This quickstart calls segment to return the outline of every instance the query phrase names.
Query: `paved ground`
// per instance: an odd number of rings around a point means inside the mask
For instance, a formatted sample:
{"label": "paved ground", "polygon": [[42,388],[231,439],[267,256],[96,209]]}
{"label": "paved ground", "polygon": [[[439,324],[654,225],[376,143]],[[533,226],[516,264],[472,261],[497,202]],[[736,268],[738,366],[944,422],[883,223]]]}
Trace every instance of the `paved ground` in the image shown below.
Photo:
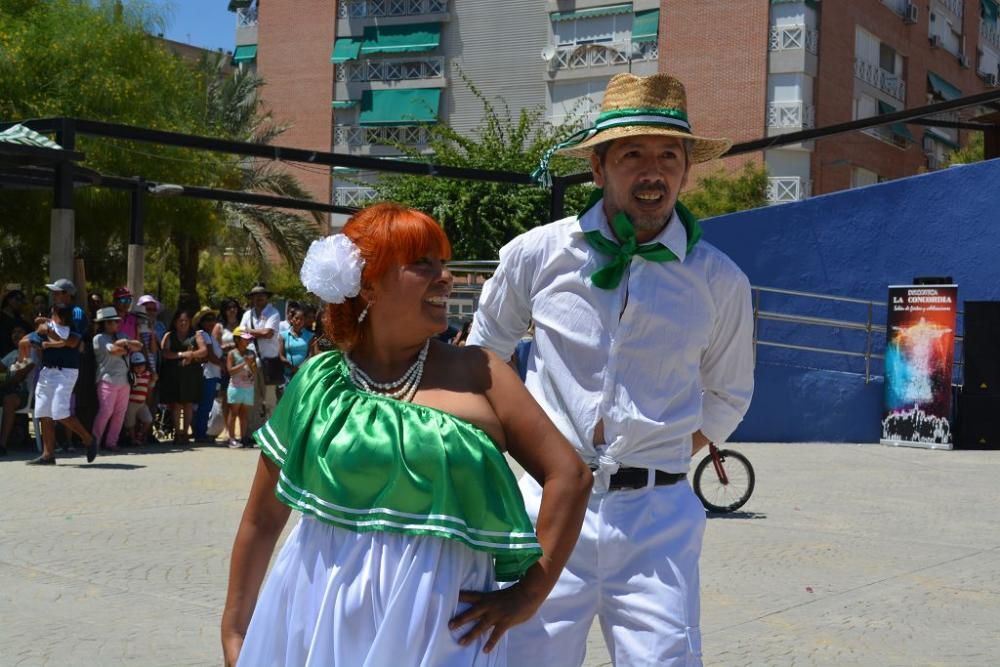
{"label": "paved ground", "polygon": [[[997,510],[1000,452],[947,452],[846,445],[742,445],[757,469],[758,489],[743,513],[709,519],[703,563],[703,625],[706,665],[1000,665],[1000,514]],[[187,451],[152,450],[103,458],[88,466],[80,457],[63,459],[56,468],[28,468],[16,458],[0,459],[0,489],[4,490],[0,524],[0,665],[219,665],[218,625],[226,581],[228,554],[257,453],[206,447]],[[595,628],[587,667],[611,664]]]}

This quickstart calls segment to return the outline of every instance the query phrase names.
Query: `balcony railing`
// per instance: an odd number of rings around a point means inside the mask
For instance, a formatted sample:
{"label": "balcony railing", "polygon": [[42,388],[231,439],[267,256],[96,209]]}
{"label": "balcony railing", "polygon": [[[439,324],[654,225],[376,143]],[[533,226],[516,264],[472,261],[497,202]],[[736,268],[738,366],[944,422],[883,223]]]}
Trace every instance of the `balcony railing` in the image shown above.
{"label": "balcony railing", "polygon": [[399,144],[411,146],[427,145],[428,133],[426,128],[422,126],[365,127],[356,125],[334,125],[334,144],[352,147],[359,147],[367,145],[394,145]]}
{"label": "balcony railing", "polygon": [[811,181],[797,176],[786,176],[782,177],[768,177],[767,198],[771,204],[783,203],[802,200],[808,198],[811,193]]}
{"label": "balcony railing", "polygon": [[236,9],[237,28],[250,27],[258,26],[258,10],[256,5],[251,7]]}
{"label": "balcony railing", "polygon": [[433,57],[416,60],[369,60],[346,63],[336,68],[336,80],[351,82],[417,80],[444,76],[445,68],[445,57]]}
{"label": "balcony railing", "polygon": [[905,82],[898,76],[876,65],[855,57],[854,64],[855,76],[898,100],[905,102]]}
{"label": "balcony railing", "polygon": [[1000,52],[1000,29],[995,25],[982,21],[980,29],[980,33],[981,41],[986,43],[994,49]]}
{"label": "balcony railing", "polygon": [[814,127],[815,117],[815,108],[801,101],[792,101],[788,102],[768,102],[768,127],[779,129],[809,129]]}
{"label": "balcony railing", "polygon": [[937,0],[937,2],[961,20],[964,16],[964,0]]}
{"label": "balcony railing", "polygon": [[658,47],[656,41],[646,42],[638,42],[624,41],[622,42],[604,42],[558,46],[551,64],[554,69],[574,69],[620,65],[627,65],[633,62],[654,61],[658,60]]}
{"label": "balcony railing", "polygon": [[771,26],[770,33],[769,50],[774,51],[805,49],[813,54],[818,54],[818,42],[819,36],[818,31],[809,29],[803,24],[789,25]]}
{"label": "balcony railing", "polygon": [[338,17],[343,18],[357,18],[407,16],[448,12],[448,0],[341,0],[338,4]]}
{"label": "balcony railing", "polygon": [[360,208],[366,206],[376,198],[376,190],[370,187],[358,186],[352,186],[348,187],[336,187],[334,190],[334,204],[340,206],[344,206]]}

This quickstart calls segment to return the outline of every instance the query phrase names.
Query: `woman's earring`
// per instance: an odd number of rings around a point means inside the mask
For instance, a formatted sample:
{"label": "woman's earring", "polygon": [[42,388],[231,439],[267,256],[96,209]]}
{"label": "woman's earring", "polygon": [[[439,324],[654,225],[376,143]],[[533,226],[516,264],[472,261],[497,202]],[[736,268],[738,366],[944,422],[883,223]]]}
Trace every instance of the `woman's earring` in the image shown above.
{"label": "woman's earring", "polygon": [[361,324],[365,319],[368,313],[369,309],[371,305],[370,301],[366,303],[366,304],[363,310],[359,316],[357,320],[358,324]]}

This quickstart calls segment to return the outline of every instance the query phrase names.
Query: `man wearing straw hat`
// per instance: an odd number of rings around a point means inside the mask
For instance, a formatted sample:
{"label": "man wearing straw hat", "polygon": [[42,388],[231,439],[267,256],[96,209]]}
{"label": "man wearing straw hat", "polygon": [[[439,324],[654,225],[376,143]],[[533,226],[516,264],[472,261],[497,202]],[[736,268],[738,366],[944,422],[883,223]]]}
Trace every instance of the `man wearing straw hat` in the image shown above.
{"label": "man wearing straw hat", "polygon": [[[527,231],[502,249],[498,269],[484,287],[469,343],[486,346],[507,359],[532,321],[535,332],[525,385],[594,471],[594,490],[579,541],[556,587],[533,619],[511,630],[510,665],[578,666],[584,661],[587,635],[597,615],[615,665],[701,665],[699,561],[706,515],[685,477],[694,452],[708,443],[725,441],[748,409],[753,387],[752,314],[749,283],[742,271],[721,252],[702,240],[699,222],[677,199],[693,164],[718,158],[731,142],[694,135],[688,122],[683,84],[666,74],[643,77],[622,73],[610,79],[597,122],[547,153],[542,172],[553,151],[590,160],[597,190],[581,214]],[[541,493],[530,475],[524,475],[520,486],[530,513],[536,517]]]}

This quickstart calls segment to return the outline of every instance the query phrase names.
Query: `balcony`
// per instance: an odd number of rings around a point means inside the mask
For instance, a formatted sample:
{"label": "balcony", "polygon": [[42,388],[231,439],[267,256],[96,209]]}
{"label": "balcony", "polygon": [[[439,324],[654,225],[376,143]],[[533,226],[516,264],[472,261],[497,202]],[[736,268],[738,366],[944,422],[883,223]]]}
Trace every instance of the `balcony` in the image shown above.
{"label": "balcony", "polygon": [[567,70],[600,67],[629,65],[635,62],[658,61],[658,46],[655,41],[643,42],[622,41],[624,42],[607,42],[565,45],[558,46],[549,67],[553,70]]}
{"label": "balcony", "polygon": [[360,208],[366,206],[376,198],[376,190],[370,187],[358,186],[351,186],[347,187],[336,187],[334,190],[334,205]]}
{"label": "balcony", "polygon": [[256,27],[258,24],[258,9],[256,5],[251,7],[241,8],[236,10],[237,28],[245,28]]}
{"label": "balcony", "polygon": [[809,197],[811,192],[811,181],[797,176],[785,176],[781,177],[768,177],[767,198],[770,204],[777,204],[803,200]]}
{"label": "balcony", "polygon": [[339,146],[346,146],[353,148],[375,145],[391,146],[395,145],[422,146],[427,144],[428,138],[427,128],[422,126],[401,126],[367,127],[356,125],[334,125],[334,145]]}
{"label": "balcony", "polygon": [[871,63],[855,57],[854,62],[855,77],[900,101],[905,102],[906,95],[905,82],[898,76]]}
{"label": "balcony", "polygon": [[769,51],[779,51],[805,49],[814,55],[818,54],[818,31],[809,29],[803,24],[789,25],[771,26],[770,30]]}
{"label": "balcony", "polygon": [[356,18],[411,16],[425,14],[448,13],[448,0],[341,0],[338,4],[338,17],[343,19]]}
{"label": "balcony", "polygon": [[964,0],[936,0],[936,2],[960,19],[964,17]]}
{"label": "balcony", "polygon": [[405,81],[444,77],[445,68],[445,57],[433,57],[416,60],[369,60],[345,63],[336,68],[336,80],[340,82]]}
{"label": "balcony", "polygon": [[815,107],[800,101],[792,101],[788,102],[768,102],[768,128],[775,129],[801,130],[813,128],[815,123]]}
{"label": "balcony", "polygon": [[1000,53],[1000,28],[985,21],[982,21],[980,28],[980,35],[981,41]]}

